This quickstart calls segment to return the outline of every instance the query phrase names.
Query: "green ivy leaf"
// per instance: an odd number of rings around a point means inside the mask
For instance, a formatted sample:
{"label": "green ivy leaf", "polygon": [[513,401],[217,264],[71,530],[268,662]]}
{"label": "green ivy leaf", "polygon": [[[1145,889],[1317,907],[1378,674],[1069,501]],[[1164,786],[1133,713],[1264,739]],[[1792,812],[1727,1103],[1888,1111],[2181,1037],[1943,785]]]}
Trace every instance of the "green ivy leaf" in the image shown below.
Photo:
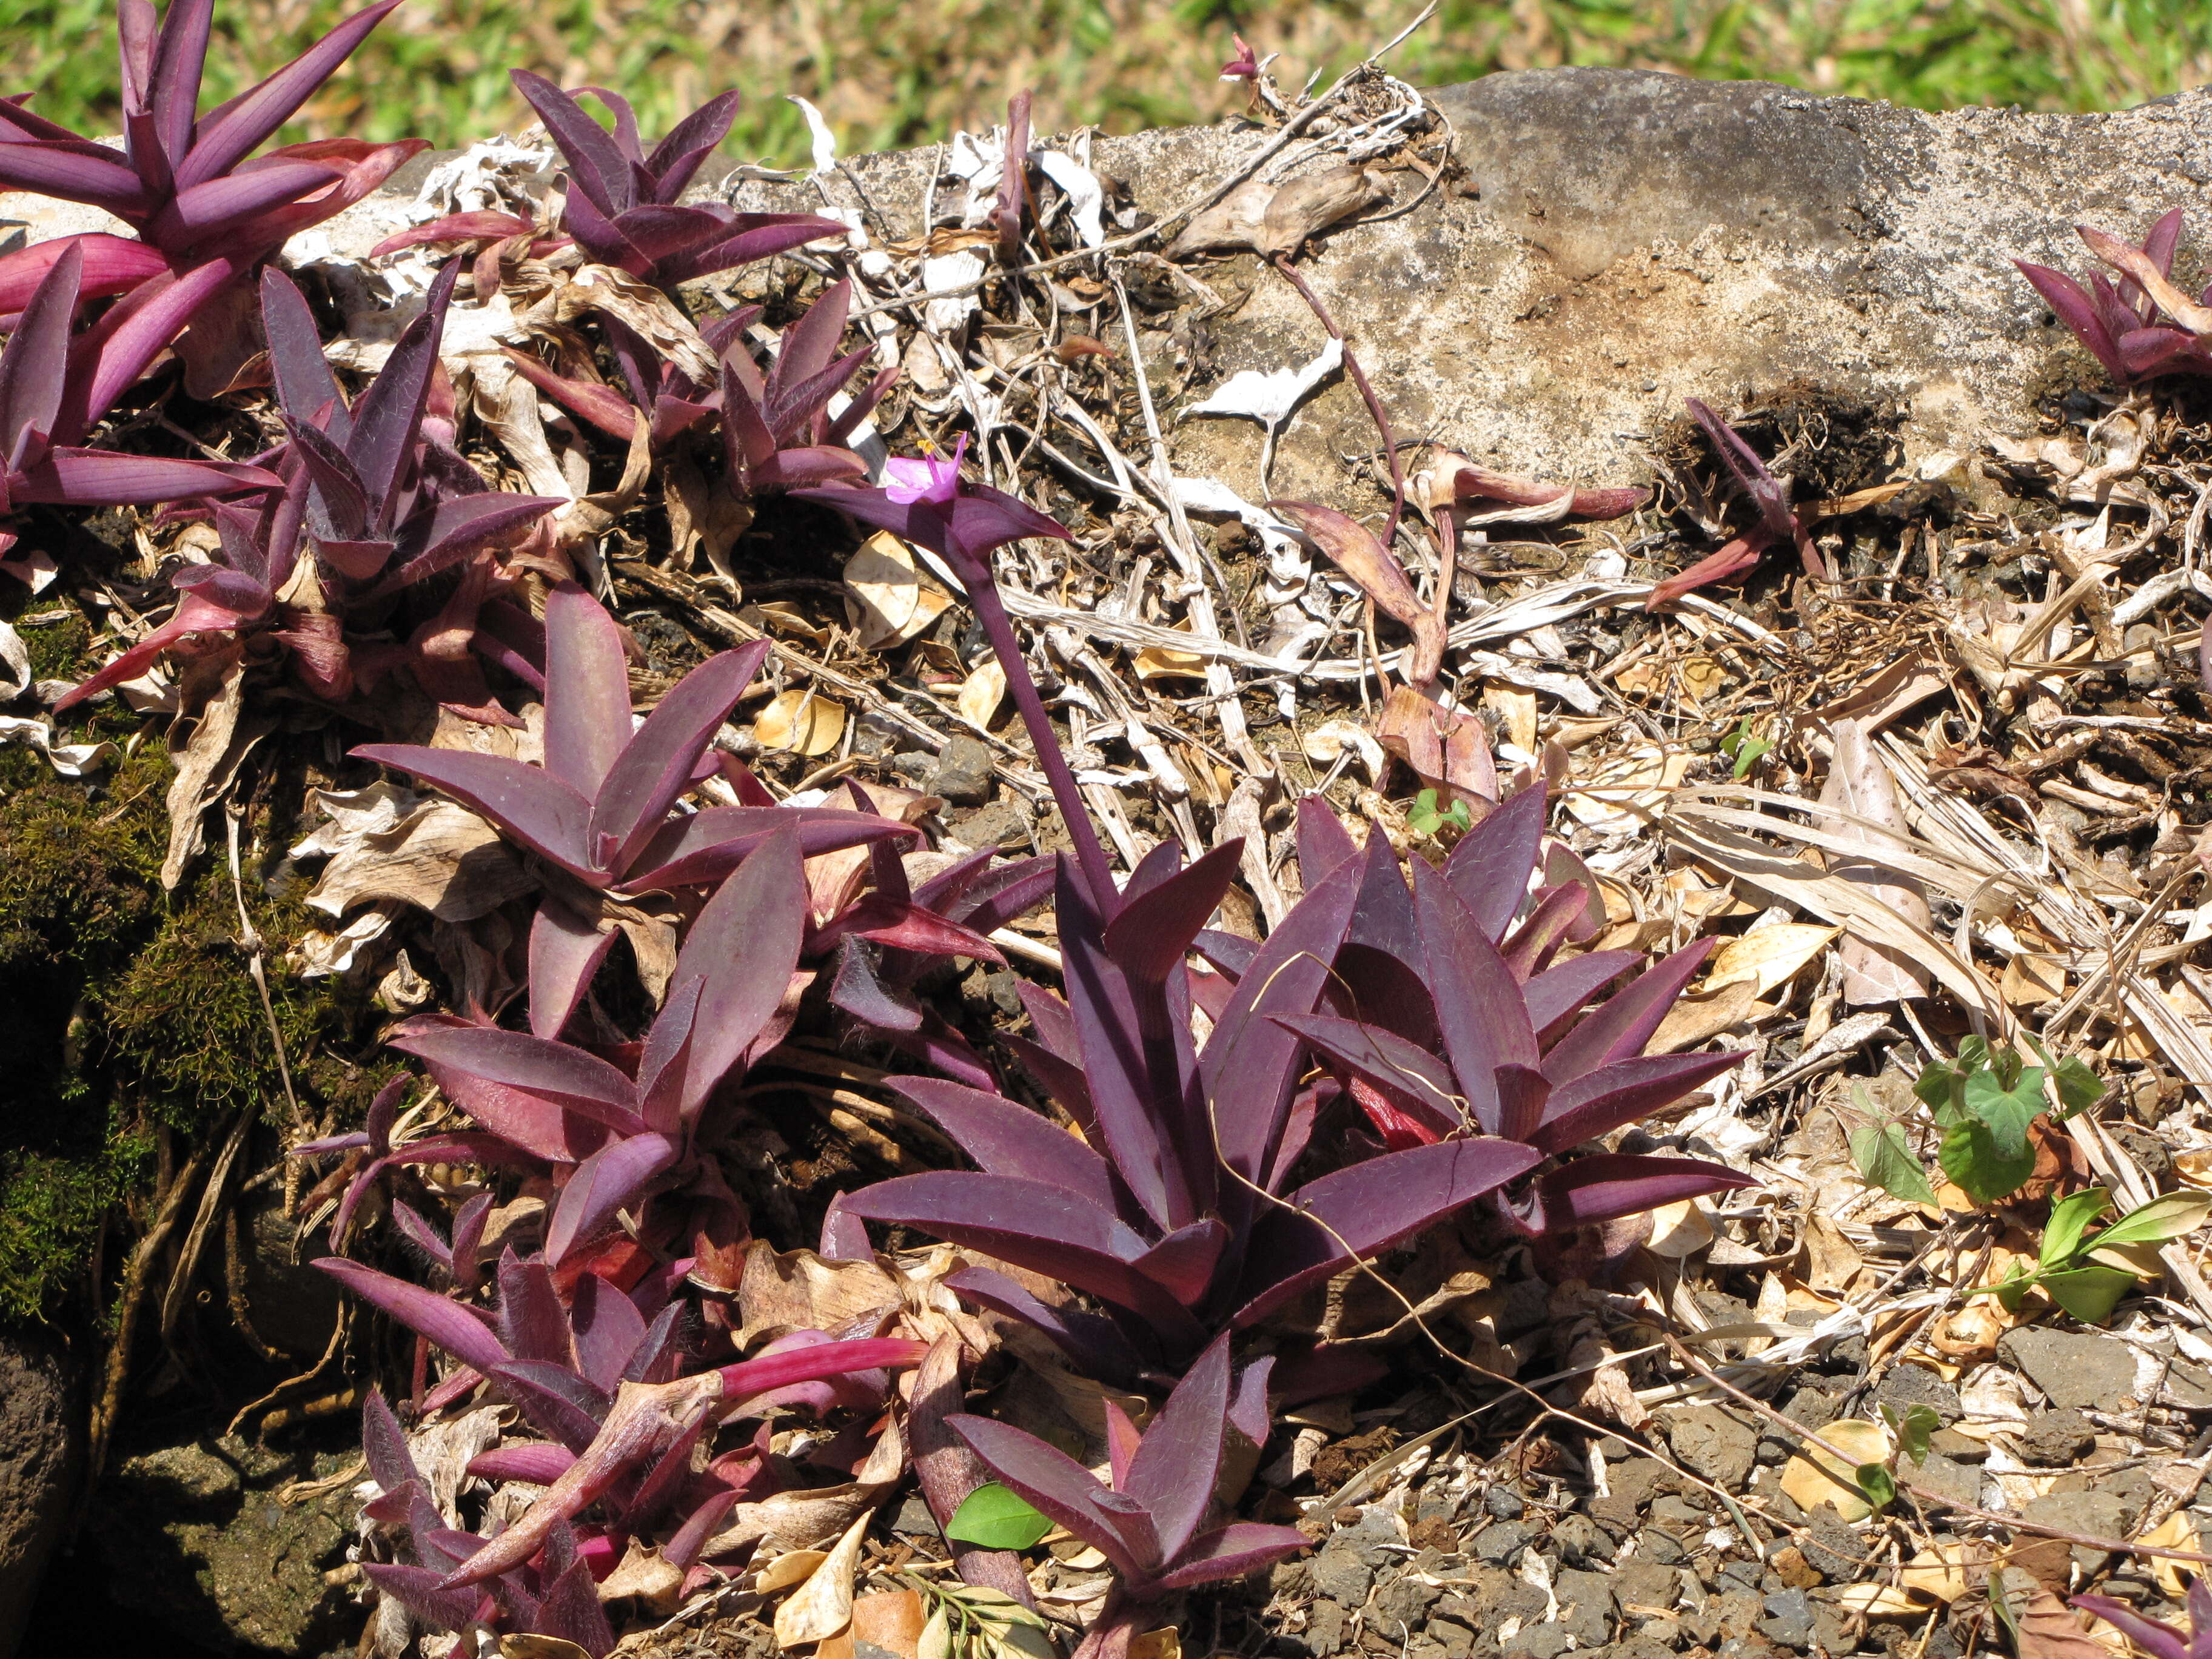
{"label": "green ivy leaf", "polygon": [[1051,1528],[1053,1523],[1027,1502],[1000,1484],[990,1483],[977,1487],[963,1501],[944,1529],[947,1540],[994,1549],[1023,1550],[1036,1545]]}
{"label": "green ivy leaf", "polygon": [[1887,1467],[1880,1462],[1870,1462],[1856,1467],[1853,1479],[1873,1510],[1878,1513],[1896,1501],[1897,1492],[1894,1479]]}
{"label": "green ivy leaf", "polygon": [[1932,1434],[1942,1425],[1940,1415],[1926,1404],[1914,1404],[1901,1414],[1886,1402],[1881,1409],[1900,1450],[1917,1468],[1925,1462]]}
{"label": "green ivy leaf", "polygon": [[1978,1205],[1990,1205],[2018,1189],[2034,1173],[2035,1159],[2033,1149],[2022,1144],[2016,1154],[2008,1156],[1998,1145],[1989,1126],[1977,1118],[1947,1129],[1939,1150],[1938,1162],[1948,1178]]}
{"label": "green ivy leaf", "polygon": [[1966,1110],[1989,1127],[1998,1152],[2009,1161],[2027,1153],[2029,1123],[2043,1110],[2042,1085],[2045,1074],[2041,1067],[2012,1067],[2010,1082],[1995,1067],[1970,1072],[1965,1081],[1962,1099]]}
{"label": "green ivy leaf", "polygon": [[1852,1131],[1848,1142],[1862,1180],[1906,1201],[1932,1205],[1936,1203],[1936,1194],[1912,1149],[1903,1125],[1893,1121],[1876,1125],[1868,1124]]}

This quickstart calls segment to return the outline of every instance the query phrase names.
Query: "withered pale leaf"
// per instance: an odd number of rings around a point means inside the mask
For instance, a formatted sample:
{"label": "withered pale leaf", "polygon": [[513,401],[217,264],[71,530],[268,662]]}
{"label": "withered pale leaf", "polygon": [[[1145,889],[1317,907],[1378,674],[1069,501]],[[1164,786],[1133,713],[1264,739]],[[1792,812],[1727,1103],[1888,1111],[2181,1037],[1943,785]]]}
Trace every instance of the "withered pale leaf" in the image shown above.
{"label": "withered pale leaf", "polygon": [[762,1568],[751,1585],[754,1592],[763,1596],[776,1594],[806,1582],[826,1558],[828,1552],[817,1549],[795,1549],[781,1553]]}
{"label": "withered pale leaf", "polygon": [[837,746],[844,732],[846,714],[842,705],[817,693],[795,688],[780,694],[756,715],[751,729],[753,737],[767,748],[789,750],[811,758],[830,752]]}
{"label": "withered pale leaf", "polygon": [[1788,1462],[1780,1479],[1781,1490],[1802,1509],[1809,1511],[1823,1503],[1833,1503],[1839,1516],[1847,1522],[1865,1519],[1872,1510],[1855,1477],[1860,1465],[1887,1461],[1892,1449],[1888,1431],[1881,1424],[1858,1419],[1844,1419],[1830,1422],[1817,1431],[1821,1438],[1853,1459],[1847,1466],[1820,1448],[1809,1445]]}
{"label": "withered pale leaf", "polygon": [[994,658],[979,664],[967,677],[956,700],[960,714],[975,726],[988,729],[995,717],[1007,690],[1006,672]]}
{"label": "withered pale leaf", "polygon": [[[1883,830],[1904,831],[1905,817],[1893,781],[1860,721],[1844,719],[1831,725],[1833,749],[1829,775],[1820,798],[1820,805],[1837,808],[1840,815],[1821,818],[1820,825],[1866,853],[1865,859],[1836,858],[1829,873],[1867,890],[1884,907],[1922,930],[1932,925],[1929,907],[1919,884],[1899,875],[1888,862],[1899,843]],[[1874,1006],[1928,995],[1932,981],[1925,968],[1902,953],[1884,947],[1851,928],[1842,948],[1844,971],[1842,994],[1846,1006]]]}
{"label": "withered pale leaf", "polygon": [[1263,255],[1297,255],[1307,240],[1389,197],[1387,193],[1364,168],[1347,164],[1301,175],[1277,189],[1263,213],[1257,251]]}
{"label": "withered pale leaf", "polygon": [[799,1644],[817,1642],[845,1630],[851,1622],[855,1576],[871,1514],[865,1512],[856,1517],[811,1574],[777,1610],[773,1625],[778,1645],[787,1650]]}
{"label": "withered pale leaf", "polygon": [[1777,923],[1729,939],[1715,953],[1706,981],[1708,988],[1717,988],[1731,981],[1747,979],[1754,982],[1759,995],[1765,997],[1793,978],[1843,931],[1838,927],[1803,923]]}
{"label": "withered pale leaf", "polygon": [[842,574],[848,605],[862,648],[878,652],[902,644],[928,629],[951,604],[951,598],[918,565],[909,547],[890,532],[879,530],[869,538],[846,563]]}

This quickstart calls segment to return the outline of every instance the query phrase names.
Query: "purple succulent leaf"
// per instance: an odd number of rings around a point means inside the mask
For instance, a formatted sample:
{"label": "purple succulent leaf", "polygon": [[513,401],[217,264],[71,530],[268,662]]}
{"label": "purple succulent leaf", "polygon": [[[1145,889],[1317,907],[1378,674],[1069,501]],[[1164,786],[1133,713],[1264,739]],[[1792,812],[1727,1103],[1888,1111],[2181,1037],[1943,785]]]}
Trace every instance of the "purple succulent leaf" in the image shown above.
{"label": "purple succulent leaf", "polygon": [[97,507],[142,505],[235,491],[281,487],[281,480],[251,465],[133,455],[66,447],[52,451],[41,462],[5,481],[8,493],[16,503],[39,502]]}
{"label": "purple succulent leaf", "polygon": [[285,419],[294,453],[305,469],[313,493],[309,520],[317,541],[358,543],[372,538],[371,507],[366,488],[349,457],[337,441],[310,422],[288,415]]}
{"label": "purple succulent leaf", "polygon": [[486,1373],[511,1357],[494,1332],[470,1308],[416,1285],[343,1258],[325,1257],[312,1264],[349,1291],[474,1369]]}
{"label": "purple succulent leaf", "polygon": [[679,1358],[679,1329],[684,1312],[685,1304],[671,1302],[657,1312],[624,1365],[621,1381],[635,1382],[653,1382],[670,1380]]}
{"label": "purple succulent leaf", "polygon": [[417,1020],[404,1024],[388,1039],[390,1045],[442,1067],[457,1070],[562,1104],[629,1133],[640,1127],[635,1111],[635,1090],[630,1079],[611,1064],[580,1049],[523,1033],[477,1025],[434,1024]]}
{"label": "purple succulent leaf", "polygon": [[[452,1274],[452,1247],[435,1225],[404,1201],[394,1200],[390,1216],[402,1234],[430,1261]],[[362,1185],[362,1177],[357,1177],[353,1188],[349,1188],[339,1214],[331,1223],[331,1235],[334,1239],[343,1237],[343,1222],[350,1216],[355,1189]],[[366,1167],[362,1173],[363,1178],[386,1167],[385,1161],[380,1159]]]}
{"label": "purple succulent leaf", "polygon": [[1448,878],[1418,859],[1413,864],[1414,899],[1437,1025],[1468,1110],[1486,1133],[1496,1133],[1499,1111],[1494,1073],[1504,1064],[1534,1065],[1539,1058],[1535,1037],[1517,981],[1473,911]]}
{"label": "purple succulent leaf", "polygon": [[1409,1236],[1524,1173],[1541,1160],[1541,1154],[1522,1144],[1492,1139],[1455,1140],[1389,1152],[1325,1176],[1289,1194],[1255,1222],[1246,1252],[1242,1305],[1233,1318],[1236,1328],[1245,1328],[1307,1286]]}
{"label": "purple succulent leaf", "polygon": [[926,880],[914,893],[915,902],[927,908],[936,909],[985,934],[1017,919],[1050,896],[1054,878],[1054,860],[1048,856],[1035,856],[991,866],[987,850]]}
{"label": "purple succulent leaf", "polygon": [[1533,1182],[1527,1199],[1514,1194],[1503,1202],[1508,1216],[1533,1234],[1556,1234],[1654,1209],[1689,1198],[1757,1185],[1755,1178],[1703,1160],[1601,1152],[1571,1161]]}
{"label": "purple succulent leaf", "polygon": [[533,1036],[547,1041],[556,1040],[574,1013],[617,936],[617,928],[602,929],[550,896],[542,900],[532,921],[528,944],[529,1010]]}
{"label": "purple succulent leaf", "polygon": [[1186,1372],[1143,1436],[1124,1477],[1115,1484],[1151,1510],[1163,1559],[1175,1560],[1183,1553],[1211,1505],[1224,1451],[1231,1398],[1230,1338],[1225,1331],[1212,1341]]}
{"label": "purple succulent leaf", "polygon": [[840,809],[742,805],[709,807],[674,818],[661,825],[628,867],[620,884],[629,892],[718,884],[777,830],[787,824],[796,828],[803,856],[809,858],[882,839],[915,840],[918,832],[895,821]]}
{"label": "purple succulent leaf", "polygon": [[1592,996],[1644,960],[1641,954],[1632,950],[1588,952],[1548,969],[1529,979],[1521,989],[1540,1047],[1559,1035],[1556,1028],[1586,1005]]}
{"label": "purple succulent leaf", "polygon": [[721,234],[726,228],[726,217],[711,208],[652,204],[625,210],[612,216],[611,225],[640,258],[650,264],[680,254]]}
{"label": "purple succulent leaf", "polygon": [[209,180],[180,191],[157,215],[147,234],[157,245],[174,248],[193,247],[234,232],[248,222],[281,204],[292,202],[337,181],[344,170],[324,162],[301,161],[270,161],[252,169]]}
{"label": "purple succulent leaf", "polygon": [[830,995],[833,1006],[865,1024],[881,1031],[912,1032],[921,1030],[924,1016],[919,1001],[908,988],[885,984],[866,941],[849,933],[838,940],[836,966]]}
{"label": "purple succulent leaf", "polygon": [[848,276],[824,289],[800,318],[785,332],[775,363],[778,380],[796,386],[828,369],[844,332],[849,313],[852,284]]}
{"label": "purple succulent leaf", "polygon": [[84,261],[82,251],[71,241],[30,297],[0,354],[0,471],[20,467],[35,441],[41,448],[56,429],[70,350],[70,332],[81,288]]}
{"label": "purple succulent leaf", "polygon": [[1142,1581],[1158,1567],[1161,1558],[1151,1516],[1142,1501],[1101,1485],[1083,1466],[1045,1442],[1010,1425],[971,1414],[953,1413],[945,1420],[1003,1484],[1055,1522],[1101,1551],[1125,1577]]}
{"label": "purple succulent leaf", "polygon": [[449,1261],[457,1289],[465,1293],[473,1289],[477,1275],[477,1258],[483,1235],[495,1202],[495,1194],[486,1191],[468,1200],[454,1216]]}
{"label": "purple succulent leaf", "polygon": [[479,1077],[462,1068],[431,1064],[431,1073],[447,1096],[522,1156],[555,1164],[573,1163],[598,1143],[605,1133],[598,1121],[567,1111],[559,1104]]}
{"label": "purple succulent leaf", "polygon": [[[1302,1038],[1277,1024],[1274,1017],[1310,1014],[1329,981],[1332,963],[1352,917],[1364,873],[1358,861],[1345,860],[1309,891],[1272,932],[1243,975],[1200,1056],[1200,1078],[1222,1162],[1249,1182],[1263,1183],[1281,1139],[1303,1046]],[[1240,1182],[1224,1191],[1224,1212],[1237,1227],[1255,1202]]]}
{"label": "purple succulent leaf", "polygon": [[517,1360],[494,1368],[489,1375],[535,1430],[551,1436],[573,1455],[580,1456],[596,1437],[611,1402],[605,1392],[563,1366],[543,1360]]}
{"label": "purple succulent leaf", "polygon": [[1656,963],[1586,1016],[1543,1055],[1540,1070],[1556,1085],[1565,1084],[1599,1066],[1638,1055],[1680,994],[1717,943],[1711,938],[1701,939]]}
{"label": "purple succulent leaf", "polygon": [[823,411],[830,398],[842,391],[872,354],[873,348],[864,346],[803,379],[794,379],[794,372],[780,359],[776,390],[762,413],[782,445],[805,431]]}
{"label": "purple succulent leaf", "polygon": [[1296,1528],[1253,1522],[1235,1522],[1196,1539],[1173,1566],[1149,1582],[1158,1590],[1176,1591],[1207,1583],[1243,1577],[1311,1547],[1311,1541]]}
{"label": "purple succulent leaf", "polygon": [[1017,1178],[953,1171],[933,1171],[885,1181],[847,1196],[847,1208],[866,1219],[902,1223],[1048,1275],[1134,1312],[1164,1333],[1186,1341],[1199,1330],[1192,1314],[1135,1266],[1151,1245],[1115,1215],[1063,1188]]}
{"label": "purple succulent leaf", "polygon": [[380,584],[374,597],[381,597],[428,579],[459,561],[464,556],[565,505],[562,500],[485,490],[477,494],[439,500],[426,510],[413,514],[398,528],[394,543],[398,567]]}
{"label": "purple succulent leaf", "polygon": [[653,1463],[640,1482],[635,1492],[623,1509],[623,1520],[630,1526],[642,1530],[679,1498],[692,1479],[692,1453],[714,1419],[712,1411],[701,1411]]}
{"label": "purple succulent leaf", "polygon": [[1648,1115],[1746,1058],[1741,1052],[1633,1057],[1598,1067],[1552,1090],[1544,1107],[1542,1123],[1534,1133],[1522,1137],[1548,1154],[1560,1154]]}
{"label": "purple succulent leaf", "polygon": [[647,1133],[611,1142],[580,1163],[562,1190],[550,1224],[545,1248],[547,1261],[556,1265],[578,1244],[597,1237],[611,1223],[617,1211],[638,1202],[653,1184],[678,1161],[682,1149],[675,1140],[664,1134]]}
{"label": "purple succulent leaf", "polygon": [[1461,1133],[1466,1127],[1450,1068],[1435,1056],[1382,1028],[1330,1016],[1275,1016],[1277,1023],[1297,1034],[1327,1060],[1358,1075],[1443,1134]]}
{"label": "purple succulent leaf", "polygon": [[1230,1424],[1257,1449],[1265,1446],[1273,1426],[1269,1402],[1270,1384],[1278,1357],[1269,1353],[1255,1359],[1237,1372],[1227,1413]]}
{"label": "purple succulent leaf", "polygon": [[501,1445],[477,1455],[465,1468],[468,1475],[494,1482],[518,1481],[546,1486],[560,1478],[576,1460],[576,1454],[562,1445],[550,1442],[522,1442]]}
{"label": "purple succulent leaf", "polygon": [[1057,1346],[1085,1376],[1119,1384],[1134,1377],[1139,1368],[1139,1358],[1126,1335],[1110,1319],[1078,1309],[1050,1307],[1007,1276],[988,1268],[969,1267],[948,1276],[944,1283],[958,1295],[1033,1327]]}
{"label": "purple succulent leaf", "polygon": [[498,1327],[504,1346],[516,1359],[553,1363],[565,1370],[573,1367],[574,1352],[568,1316],[549,1266],[542,1259],[522,1259],[510,1248],[502,1253],[497,1268],[499,1297]]}
{"label": "purple succulent leaf", "polygon": [[1578,884],[1546,889],[1535,908],[1517,930],[1501,953],[1516,979],[1525,981],[1547,966],[1561,945],[1567,940],[1583,916],[1589,902],[1589,893]]}
{"label": "purple succulent leaf", "polygon": [[686,1100],[691,1082],[690,1064],[699,1030],[698,1013],[704,985],[696,976],[672,985],[647,1034],[640,1055],[641,1115],[647,1127],[658,1133],[681,1136]]}
{"label": "purple succulent leaf", "polygon": [[2069,1597],[2070,1605],[2110,1623],[2155,1659],[2197,1659],[2192,1642],[2179,1631],[2162,1622],[2146,1619],[2126,1603],[2105,1595],[2084,1594]]}
{"label": "purple succulent leaf", "polygon": [[181,190],[228,173],[284,124],[399,1],[386,0],[343,21],[285,67],[198,121],[191,149],[176,167],[176,185]]}
{"label": "purple succulent leaf", "polygon": [[1504,1139],[1531,1144],[1543,1120],[1553,1087],[1538,1069],[1513,1063],[1498,1067],[1495,1077],[1499,1099],[1499,1134]]}
{"label": "purple succulent leaf", "polygon": [[350,755],[411,774],[488,818],[526,846],[593,884],[604,884],[607,877],[590,861],[586,838],[591,808],[583,797],[540,769],[502,757],[412,745],[369,744],[354,748]]}
{"label": "purple succulent leaf", "polygon": [[604,215],[613,216],[635,204],[635,198],[627,161],[609,134],[573,97],[544,77],[521,69],[510,71],[511,82],[539,116],[566,161],[574,183]]}
{"label": "purple succulent leaf", "polygon": [[571,1643],[595,1659],[603,1659],[615,1646],[615,1637],[602,1605],[588,1561],[578,1559],[556,1576],[542,1601],[532,1633]]}
{"label": "purple succulent leaf", "polygon": [[727,137],[741,101],[739,93],[732,89],[707,102],[677,124],[644,161],[647,172],[654,177],[658,199],[672,200],[682,191],[700,163]]}
{"label": "purple succulent leaf", "polygon": [[[593,96],[614,116],[615,125],[612,138],[617,151],[624,159],[626,173],[636,182],[639,173],[646,171],[635,112],[629,100],[610,89],[595,85],[579,88],[579,94]],[[653,199],[641,193],[636,199],[642,201]]]}
{"label": "purple succulent leaf", "polygon": [[1193,939],[1211,918],[1237,873],[1243,843],[1241,836],[1226,841],[1187,867],[1127,902],[1105,928],[1103,940],[1108,955],[1129,977],[1142,983],[1160,984],[1181,964]]}
{"label": "purple succulent leaf", "polygon": [[986,1172],[1037,1182],[1077,1194],[1103,1212],[1113,1212],[1119,1203],[1108,1164],[1094,1150],[1036,1112],[998,1096],[939,1079],[904,1076],[890,1080],[893,1087],[917,1105]]}
{"label": "purple succulent leaf", "polygon": [[151,77],[149,106],[160,149],[172,167],[188,153],[192,139],[203,70],[211,29],[213,0],[173,0],[159,35]]}
{"label": "purple succulent leaf", "polygon": [[33,294],[61,258],[75,252],[82,263],[78,301],[121,294],[169,270],[168,262],[158,251],[137,240],[97,232],[78,234],[32,245],[0,258],[0,331],[20,328],[20,316]]}
{"label": "purple succulent leaf", "polygon": [[1540,781],[1503,803],[1461,838],[1443,866],[1444,872],[1486,937],[1494,943],[1501,941],[1525,901],[1531,873],[1536,866],[1547,812],[1548,792]]}
{"label": "purple succulent leaf", "polygon": [[[240,276],[245,265],[234,258],[210,259],[171,281],[158,276],[130,292],[77,340],[72,349],[70,380],[52,438],[58,443],[73,443],[93,428],[210,299]],[[0,160],[12,148],[0,144]]]}
{"label": "purple succulent leaf", "polygon": [[385,1493],[393,1493],[410,1482],[420,1483],[421,1476],[412,1459],[403,1430],[380,1389],[373,1387],[363,1406],[362,1447],[371,1474]]}
{"label": "purple succulent leaf", "polygon": [[1187,1182],[1192,1172],[1179,1157],[1175,1139],[1181,1124],[1158,1097],[1177,1080],[1158,1075],[1154,1047],[1146,1043],[1138,999],[1148,999],[1156,1028],[1168,1024],[1161,988],[1133,988],[1105,952],[1096,917],[1078,891],[1072,870],[1063,866],[1059,874],[1058,926],[1069,1009],[1078,1035],[1085,1079],[1106,1152],[1117,1174],[1154,1224],[1167,1230],[1199,1212]]}
{"label": "purple succulent leaf", "polygon": [[690,1115],[761,1034],[781,1002],[798,961],[806,922],[807,891],[798,830],[788,823],[772,833],[718,890],[693,924],[672,977],[671,997],[689,980],[700,984],[696,1041],[684,1091],[685,1114]]}
{"label": "purple succulent leaf", "polygon": [[380,1595],[388,1596],[428,1628],[442,1632],[459,1632],[475,1618],[479,1598],[470,1591],[441,1589],[441,1573],[435,1570],[405,1563],[362,1562],[362,1571]]}
{"label": "purple succulent leaf", "polygon": [[2134,378],[2087,290],[2067,274],[2043,265],[2014,259],[2016,268],[2075,337],[2116,380],[2124,381]]}
{"label": "purple succulent leaf", "polygon": [[74,138],[0,143],[0,186],[98,206],[127,220],[137,220],[152,210],[153,204],[138,174],[106,148]]}
{"label": "purple succulent leaf", "polygon": [[1197,1218],[1166,1235],[1134,1263],[1137,1270],[1185,1306],[1196,1306],[1207,1297],[1217,1269],[1232,1237],[1220,1219],[1209,1216]]}
{"label": "purple succulent leaf", "polygon": [[1712,443],[1718,456],[1742,490],[1755,504],[1767,529],[1778,538],[1795,539],[1798,527],[1790,507],[1787,489],[1737,433],[1698,398],[1685,398],[1686,406]]}
{"label": "purple succulent leaf", "polygon": [[872,1261],[874,1253],[864,1220],[846,1208],[842,1193],[833,1197],[825,1210],[816,1252],[824,1261]]}
{"label": "purple succulent leaf", "polygon": [[653,279],[665,286],[689,281],[758,261],[826,238],[844,238],[848,228],[840,222],[805,215],[743,214],[732,216],[740,229],[726,239],[659,262]]}
{"label": "purple succulent leaf", "polygon": [[616,848],[610,867],[624,870],[660,829],[670,806],[690,785],[693,769],[769,653],[768,642],[759,641],[717,654],[691,671],[662,700],[612,762],[595,799],[591,831],[594,846],[610,841]]}
{"label": "purple succulent leaf", "polygon": [[398,492],[422,428],[447,309],[464,262],[449,260],[430,285],[422,313],[403,331],[381,369],[362,393],[352,411],[353,430],[346,446],[371,502],[372,521],[389,528]]}
{"label": "purple succulent leaf", "polygon": [[586,799],[594,798],[632,734],[631,701],[622,629],[599,602],[574,583],[562,582],[548,593],[545,603],[546,659],[549,689],[544,747],[546,769]]}

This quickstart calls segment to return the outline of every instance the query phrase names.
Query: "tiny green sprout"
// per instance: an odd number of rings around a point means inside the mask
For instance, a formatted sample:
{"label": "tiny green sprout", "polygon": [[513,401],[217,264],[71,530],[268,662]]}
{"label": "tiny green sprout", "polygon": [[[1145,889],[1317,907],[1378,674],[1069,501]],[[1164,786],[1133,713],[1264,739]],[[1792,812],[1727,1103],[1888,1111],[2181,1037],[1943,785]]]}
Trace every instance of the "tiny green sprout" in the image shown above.
{"label": "tiny green sprout", "polygon": [[1732,777],[1740,781],[1749,774],[1763,756],[1773,747],[1771,740],[1760,738],[1753,734],[1751,716],[1744,715],[1730,733],[1721,740],[1719,746],[1721,753],[1732,762]]}
{"label": "tiny green sprout", "polygon": [[1455,799],[1448,809],[1438,808],[1438,791],[1432,787],[1421,790],[1407,813],[1407,828],[1415,835],[1426,838],[1434,838],[1447,829],[1460,834],[1472,827],[1471,815],[1465,801]]}

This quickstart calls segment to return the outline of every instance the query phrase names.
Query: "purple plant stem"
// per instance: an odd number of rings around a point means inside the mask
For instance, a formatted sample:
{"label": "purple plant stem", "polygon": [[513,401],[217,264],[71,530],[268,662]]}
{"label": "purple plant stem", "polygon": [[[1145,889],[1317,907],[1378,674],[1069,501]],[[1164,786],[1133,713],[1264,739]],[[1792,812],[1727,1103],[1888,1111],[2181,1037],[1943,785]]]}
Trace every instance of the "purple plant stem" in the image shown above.
{"label": "purple plant stem", "polygon": [[970,601],[1007,678],[1008,686],[1062,815],[1095,906],[1103,916],[1112,915],[1119,896],[1106,856],[1090,820],[1076,779],[1067,763],[988,567],[972,556],[961,560],[969,575],[980,572],[981,579],[969,581]]}
{"label": "purple plant stem", "polygon": [[1393,483],[1393,506],[1381,543],[1386,550],[1391,549],[1405,508],[1405,482],[1394,430],[1384,407],[1372,387],[1350,344],[1322,301],[1285,257],[1279,255],[1273,262],[1276,269],[1307,303],[1328,335],[1343,344],[1343,365],[1362,396],[1382,441]]}

